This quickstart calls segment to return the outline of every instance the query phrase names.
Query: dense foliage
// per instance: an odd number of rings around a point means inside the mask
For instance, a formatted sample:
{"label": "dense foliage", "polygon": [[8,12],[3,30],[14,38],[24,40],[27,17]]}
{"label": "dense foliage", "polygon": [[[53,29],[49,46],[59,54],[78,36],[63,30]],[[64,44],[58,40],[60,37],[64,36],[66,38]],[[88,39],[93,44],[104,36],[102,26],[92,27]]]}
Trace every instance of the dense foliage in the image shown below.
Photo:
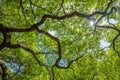
{"label": "dense foliage", "polygon": [[120,0],[0,0],[0,67],[1,65],[0,71],[1,79],[4,80],[120,80],[120,40],[119,36],[120,36]]}

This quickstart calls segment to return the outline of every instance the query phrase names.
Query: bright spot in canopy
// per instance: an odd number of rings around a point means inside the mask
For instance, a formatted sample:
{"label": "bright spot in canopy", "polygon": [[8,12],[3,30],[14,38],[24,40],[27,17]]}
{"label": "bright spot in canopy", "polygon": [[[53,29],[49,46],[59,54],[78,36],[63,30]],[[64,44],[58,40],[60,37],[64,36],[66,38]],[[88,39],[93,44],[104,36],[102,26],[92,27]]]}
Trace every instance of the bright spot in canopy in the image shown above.
{"label": "bright spot in canopy", "polygon": [[95,20],[89,20],[89,24],[92,26],[94,26],[95,22]]}
{"label": "bright spot in canopy", "polygon": [[[110,46],[110,43],[105,40],[106,39],[101,39],[100,42],[100,47],[103,48]],[[104,49],[107,50],[109,48]]]}
{"label": "bright spot in canopy", "polygon": [[56,36],[56,32],[52,30],[48,31],[51,35]]}
{"label": "bright spot in canopy", "polygon": [[91,21],[89,22],[92,27],[94,25],[94,21]]}
{"label": "bright spot in canopy", "polygon": [[64,67],[68,66],[67,65],[67,63],[63,60],[61,59],[59,63],[59,66]]}
{"label": "bright spot in canopy", "polygon": [[109,19],[109,22],[112,24],[117,24],[119,22],[117,20],[113,19]]}

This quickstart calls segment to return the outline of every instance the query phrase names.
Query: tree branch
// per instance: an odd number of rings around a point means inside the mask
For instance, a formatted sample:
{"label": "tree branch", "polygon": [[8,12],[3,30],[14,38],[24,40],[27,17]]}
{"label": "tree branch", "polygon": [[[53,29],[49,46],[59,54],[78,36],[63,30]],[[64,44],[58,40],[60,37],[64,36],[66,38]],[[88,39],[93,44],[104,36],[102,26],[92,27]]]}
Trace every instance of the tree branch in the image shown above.
{"label": "tree branch", "polygon": [[57,59],[55,63],[55,65],[59,65],[58,64],[60,61],[62,56],[61,49],[61,45],[59,39],[55,37],[49,33],[43,30],[39,29],[37,29],[38,32],[44,34],[50,38],[57,42],[58,46],[58,53],[59,57]]}
{"label": "tree branch", "polygon": [[5,47],[16,49],[14,48],[21,48],[25,50],[26,51],[30,52],[35,59],[39,64],[40,65],[45,66],[42,62],[41,63],[37,57],[36,58],[35,52],[31,49],[21,44],[10,44]]}
{"label": "tree branch", "polygon": [[2,80],[7,80],[8,79],[8,75],[6,63],[2,60],[0,60],[0,64],[2,71]]}

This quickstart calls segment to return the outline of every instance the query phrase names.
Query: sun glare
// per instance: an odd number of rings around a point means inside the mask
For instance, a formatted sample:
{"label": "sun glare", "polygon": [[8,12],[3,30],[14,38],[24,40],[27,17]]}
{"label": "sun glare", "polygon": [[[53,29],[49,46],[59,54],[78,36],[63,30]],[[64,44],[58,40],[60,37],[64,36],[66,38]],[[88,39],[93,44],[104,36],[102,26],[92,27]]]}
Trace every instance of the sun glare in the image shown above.
{"label": "sun glare", "polygon": [[89,20],[89,23],[92,27],[95,23],[95,21],[91,20],[90,22]]}
{"label": "sun glare", "polygon": [[89,18],[91,19],[88,19],[89,23],[90,26],[94,26],[96,21],[97,20],[93,18]]}

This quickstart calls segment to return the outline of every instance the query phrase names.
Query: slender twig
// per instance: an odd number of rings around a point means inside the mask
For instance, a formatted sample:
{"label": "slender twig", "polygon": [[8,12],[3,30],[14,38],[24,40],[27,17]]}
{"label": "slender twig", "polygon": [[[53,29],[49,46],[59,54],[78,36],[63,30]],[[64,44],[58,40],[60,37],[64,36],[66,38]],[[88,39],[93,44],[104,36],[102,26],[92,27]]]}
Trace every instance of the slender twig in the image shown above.
{"label": "slender twig", "polygon": [[20,72],[22,64],[20,64],[18,70],[9,78],[12,80],[13,76],[14,77]]}
{"label": "slender twig", "polygon": [[52,12],[45,8],[36,4],[31,1],[33,0],[30,0],[31,5],[35,6],[42,9],[43,10],[47,11],[48,13],[52,14]]}
{"label": "slender twig", "polygon": [[23,5],[23,1],[21,0],[20,1],[20,5],[22,12],[23,15],[26,22],[27,23],[26,15],[25,14]]}
{"label": "slender twig", "polygon": [[0,60],[0,66],[2,70],[2,80],[7,80],[8,76],[7,68],[6,63],[2,60]]}
{"label": "slender twig", "polygon": [[60,9],[62,8],[63,8],[64,0],[62,0],[61,4],[59,8],[59,9],[58,9],[56,14],[58,15]]}
{"label": "slender twig", "polygon": [[119,52],[116,48],[115,46],[115,42],[120,35],[120,33],[118,34],[114,37],[112,44],[113,45],[113,49],[118,55],[120,58],[120,53]]}
{"label": "slender twig", "polygon": [[5,47],[16,49],[14,48],[21,48],[31,53],[32,55],[39,64],[39,65],[43,66],[47,66],[45,65],[41,62],[39,60],[36,56],[34,51],[31,49],[21,44],[10,44]]}
{"label": "slender twig", "polygon": [[49,33],[43,30],[39,29],[37,29],[38,32],[46,35],[52,39],[57,42],[58,46],[58,53],[59,57],[57,59],[55,63],[55,65],[59,65],[58,64],[60,61],[62,56],[61,49],[61,45],[59,39],[55,37]]}

